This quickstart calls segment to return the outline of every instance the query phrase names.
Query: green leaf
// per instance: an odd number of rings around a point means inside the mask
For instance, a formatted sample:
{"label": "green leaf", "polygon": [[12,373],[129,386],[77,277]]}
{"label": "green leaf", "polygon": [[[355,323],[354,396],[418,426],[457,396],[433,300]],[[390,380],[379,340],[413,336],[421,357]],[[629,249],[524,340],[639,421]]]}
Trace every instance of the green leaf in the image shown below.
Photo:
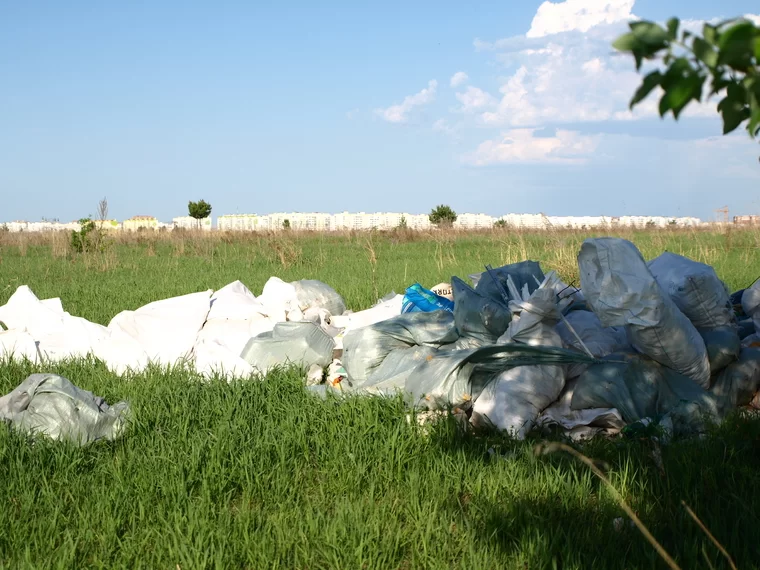
{"label": "green leaf", "polygon": [[631,32],[619,36],[612,44],[613,48],[623,52],[629,52],[637,48],[640,44],[638,38]]}
{"label": "green leaf", "polygon": [[663,76],[659,71],[653,71],[643,78],[641,86],[638,88],[630,102],[629,109],[632,110],[634,106],[647,97],[655,87],[659,86],[662,80]]}
{"label": "green leaf", "polygon": [[758,32],[753,23],[749,21],[741,21],[721,33],[718,43],[719,51],[720,49],[719,61],[739,71],[745,71],[752,66],[752,61],[755,51],[754,45]]}
{"label": "green leaf", "polygon": [[694,37],[692,49],[696,58],[711,69],[716,67],[718,63],[718,54],[710,44],[701,38]]}
{"label": "green leaf", "polygon": [[667,96],[667,91],[662,96],[659,102],[658,109],[659,114],[661,118],[664,117],[668,110],[670,110],[670,101]]}
{"label": "green leaf", "polygon": [[681,112],[691,100],[699,101],[702,93],[702,88],[705,78],[696,74],[681,79],[670,86],[666,91],[661,102],[661,109],[664,104],[671,111],[674,117],[677,120]]}
{"label": "green leaf", "polygon": [[632,32],[639,41],[642,44],[649,47],[664,46],[668,40],[668,35],[667,31],[655,23],[648,21],[639,21],[637,22],[632,22],[630,25]]}
{"label": "green leaf", "polygon": [[722,99],[718,105],[718,110],[722,116],[723,120],[723,135],[727,134],[735,130],[741,123],[750,118],[750,110],[747,104],[747,91],[743,85],[737,83],[733,83],[728,86],[726,96]]}
{"label": "green leaf", "polygon": [[718,40],[719,35],[718,31],[716,27],[707,23],[703,24],[703,37],[705,41],[712,45],[716,45]]}
{"label": "green leaf", "polygon": [[749,77],[744,79],[744,84],[747,91],[747,95],[749,102],[750,120],[747,128],[753,138],[758,135],[760,128],[760,79],[753,77]]}
{"label": "green leaf", "polygon": [[668,38],[672,41],[676,41],[677,37],[679,25],[680,24],[679,19],[674,17],[667,21],[667,26]]}

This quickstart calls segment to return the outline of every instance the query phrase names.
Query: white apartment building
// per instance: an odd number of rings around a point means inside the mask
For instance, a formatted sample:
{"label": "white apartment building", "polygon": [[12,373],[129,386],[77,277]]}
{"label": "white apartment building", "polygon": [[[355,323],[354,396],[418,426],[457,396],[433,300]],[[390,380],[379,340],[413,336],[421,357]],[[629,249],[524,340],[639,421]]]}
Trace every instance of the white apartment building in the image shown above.
{"label": "white apartment building", "polygon": [[[336,214],[318,213],[283,212],[265,215],[247,214],[230,214],[217,217],[217,228],[222,231],[276,231],[283,230],[286,219],[291,229],[302,231],[349,231],[388,230],[399,227],[403,219],[407,228],[415,230],[427,230],[433,227],[427,214],[394,213],[388,212],[367,213],[363,212],[354,213],[344,212]],[[547,216],[543,214],[518,214],[512,213],[499,217],[482,214],[463,213],[458,215],[454,228],[465,230],[493,228],[496,221],[503,221],[508,227],[518,229],[547,229],[625,227],[666,227],[672,225],[683,227],[693,227],[703,224],[698,218],[690,218],[631,216],[612,217],[602,216]],[[198,228],[198,221],[188,216],[175,217],[171,225],[162,223],[152,216],[137,216],[120,224],[114,221],[107,221],[103,226],[112,229],[135,230],[141,227],[157,229],[166,228]],[[39,222],[13,221],[0,225],[12,232],[33,232],[63,230],[79,230],[78,222],[64,223],[43,221]],[[212,229],[212,218],[202,219],[200,227],[207,231]]]}
{"label": "white apartment building", "polygon": [[212,228],[212,219],[210,216],[198,220],[190,216],[182,216],[173,218],[172,225],[174,228],[191,229],[200,229],[206,231],[210,231]]}

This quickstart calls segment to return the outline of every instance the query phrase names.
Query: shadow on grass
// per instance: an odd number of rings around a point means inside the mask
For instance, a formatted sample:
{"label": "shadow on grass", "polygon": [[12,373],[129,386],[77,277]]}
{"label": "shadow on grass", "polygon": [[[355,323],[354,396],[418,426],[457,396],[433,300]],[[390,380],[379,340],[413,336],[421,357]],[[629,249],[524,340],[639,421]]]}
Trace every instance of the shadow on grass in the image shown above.
{"label": "shadow on grass", "polygon": [[[533,452],[540,439],[519,442],[497,434],[465,435],[453,420],[439,423],[430,433],[431,442],[441,450],[475,463],[478,468],[503,474],[501,492],[466,489],[450,505],[481,546],[498,551],[531,568],[663,568],[668,567],[629,519],[605,485],[583,464],[563,451],[537,457]],[[574,447],[595,461],[656,539],[682,568],[730,568],[728,562],[688,514],[681,501],[690,507],[741,568],[759,568],[757,545],[760,539],[760,418],[737,414],[703,438],[682,439],[661,447],[650,439],[600,438]],[[522,484],[509,475],[517,469],[528,478]]]}

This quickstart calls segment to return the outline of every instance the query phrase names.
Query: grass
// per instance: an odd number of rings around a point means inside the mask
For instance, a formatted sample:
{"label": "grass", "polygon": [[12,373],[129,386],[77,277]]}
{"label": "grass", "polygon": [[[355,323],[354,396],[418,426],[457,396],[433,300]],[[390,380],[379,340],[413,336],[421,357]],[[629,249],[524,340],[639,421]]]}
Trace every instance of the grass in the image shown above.
{"label": "grass", "polygon": [[[408,420],[401,402],[362,398],[339,402],[310,397],[297,370],[279,371],[262,382],[202,382],[187,371],[151,369],[127,380],[114,377],[98,362],[78,361],[45,367],[114,402],[125,399],[132,404],[135,420],[124,439],[82,449],[43,440],[31,441],[3,428],[0,435],[0,568],[578,568],[663,568],[664,563],[635,527],[616,530],[614,520],[625,515],[614,496],[585,466],[566,454],[534,455],[535,440],[517,443],[497,434],[475,437],[460,432],[453,421],[440,421],[427,432]],[[482,268],[531,257],[575,280],[574,256],[584,236],[578,233],[516,234],[501,232],[463,235],[228,236],[130,236],[118,239],[103,253],[73,257],[56,236],[0,235],[0,304],[21,284],[27,284],[41,297],[60,296],[67,311],[104,324],[119,311],[165,297],[220,286],[239,278],[256,293],[271,274],[287,279],[318,278],[338,288],[353,309],[366,307],[380,295],[417,281],[429,286]],[[728,568],[726,560],[681,504],[684,500],[742,568],[758,567],[757,548],[760,530],[760,421],[737,414],[704,440],[677,441],[659,450],[651,440],[601,440],[585,445],[584,453],[607,464],[606,476],[644,524],[683,568]],[[756,256],[758,233],[627,233],[649,258],[667,249],[712,263],[732,289],[750,284],[760,272]],[[29,364],[0,363],[0,393],[7,393],[37,368]]]}

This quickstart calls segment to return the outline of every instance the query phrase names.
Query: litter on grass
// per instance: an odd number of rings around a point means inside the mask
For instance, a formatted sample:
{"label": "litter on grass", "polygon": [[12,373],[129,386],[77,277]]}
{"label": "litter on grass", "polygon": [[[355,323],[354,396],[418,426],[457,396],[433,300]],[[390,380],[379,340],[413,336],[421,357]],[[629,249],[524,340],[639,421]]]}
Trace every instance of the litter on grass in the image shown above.
{"label": "litter on grass", "polygon": [[[475,428],[496,428],[522,438],[535,429],[559,428],[574,438],[624,431],[654,421],[676,434],[700,433],[738,407],[760,405],[760,281],[731,295],[710,266],[667,252],[647,263],[633,243],[617,238],[586,239],[578,255],[581,289],[572,288],[531,260],[469,275],[471,285],[456,277],[427,289],[415,282],[401,295],[391,293],[374,306],[358,312],[347,311],[342,297],[330,285],[310,279],[288,283],[272,276],[258,298],[239,280],[218,290],[194,293],[151,303],[136,310],[117,314],[106,327],[66,313],[60,299],[39,300],[27,286],[20,286],[0,310],[0,357],[26,359],[41,364],[90,355],[100,359],[116,375],[136,374],[150,365],[191,364],[203,376],[262,378],[274,367],[297,365],[306,371],[305,383],[314,395],[403,395],[412,409],[436,417],[452,407]],[[2,418],[56,437],[89,441],[121,434],[126,403],[109,408],[100,400],[53,375],[35,375],[3,399]],[[36,407],[35,399],[46,399],[44,386],[57,387],[54,393],[78,410],[92,410],[86,414],[45,414],[57,406]],[[32,421],[29,409],[43,409],[43,415]]]}

